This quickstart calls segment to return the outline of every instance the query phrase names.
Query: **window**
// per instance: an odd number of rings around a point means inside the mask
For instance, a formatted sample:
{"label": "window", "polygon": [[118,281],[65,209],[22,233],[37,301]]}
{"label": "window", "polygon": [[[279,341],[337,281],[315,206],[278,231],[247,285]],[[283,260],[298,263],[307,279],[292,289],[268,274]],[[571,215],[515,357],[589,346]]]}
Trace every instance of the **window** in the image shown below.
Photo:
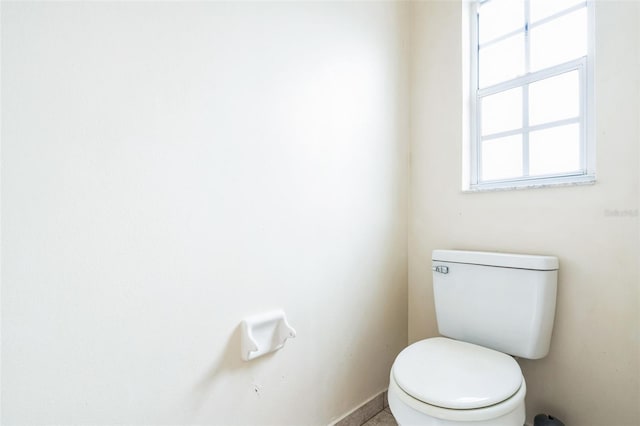
{"label": "window", "polygon": [[593,104],[593,22],[591,1],[579,0],[473,0],[472,4],[471,23],[471,137],[469,174],[471,190],[536,186],[552,184],[594,182]]}

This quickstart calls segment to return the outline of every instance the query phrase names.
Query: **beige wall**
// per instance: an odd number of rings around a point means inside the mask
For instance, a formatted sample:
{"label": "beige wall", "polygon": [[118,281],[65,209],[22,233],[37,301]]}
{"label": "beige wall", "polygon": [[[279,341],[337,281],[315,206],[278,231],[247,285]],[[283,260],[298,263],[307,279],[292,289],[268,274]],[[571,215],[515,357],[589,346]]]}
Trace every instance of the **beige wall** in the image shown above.
{"label": "beige wall", "polygon": [[[406,59],[403,55],[404,18],[397,3],[156,2],[2,2],[2,424],[164,424],[325,425],[386,388],[391,362],[407,341],[406,235],[407,141]],[[283,350],[248,363],[241,362],[237,327],[243,317],[277,307],[285,309],[298,334]]]}
{"label": "beige wall", "polygon": [[[537,361],[521,360],[528,386],[527,403],[528,421],[536,413],[551,412],[570,425],[591,426],[628,426],[640,424],[639,362],[639,274],[638,177],[640,134],[639,58],[640,52],[640,2],[599,1],[596,8],[597,62],[596,68],[597,136],[597,184],[588,186],[478,193],[461,193],[462,86],[461,63],[461,3],[452,1],[415,3],[413,13],[412,112],[409,241],[409,342],[437,334],[433,306],[430,255],[434,248],[453,248],[553,254],[561,258],[556,320],[550,353],[547,358]],[[615,210],[631,212],[633,216],[615,217],[607,213]]]}

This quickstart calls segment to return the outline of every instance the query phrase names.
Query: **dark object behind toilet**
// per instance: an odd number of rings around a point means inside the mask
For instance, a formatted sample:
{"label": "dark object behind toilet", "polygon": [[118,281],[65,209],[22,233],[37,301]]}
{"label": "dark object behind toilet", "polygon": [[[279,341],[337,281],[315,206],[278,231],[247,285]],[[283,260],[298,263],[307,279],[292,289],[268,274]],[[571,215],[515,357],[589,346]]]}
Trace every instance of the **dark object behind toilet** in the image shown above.
{"label": "dark object behind toilet", "polygon": [[534,421],[534,426],[565,426],[563,422],[560,420],[549,415],[545,414],[539,414],[535,416]]}

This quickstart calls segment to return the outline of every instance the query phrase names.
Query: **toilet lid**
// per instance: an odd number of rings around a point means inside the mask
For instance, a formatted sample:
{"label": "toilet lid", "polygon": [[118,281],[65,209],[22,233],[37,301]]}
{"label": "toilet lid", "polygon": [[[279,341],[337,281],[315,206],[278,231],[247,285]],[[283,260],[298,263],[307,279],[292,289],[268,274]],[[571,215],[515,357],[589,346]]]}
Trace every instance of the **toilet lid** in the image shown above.
{"label": "toilet lid", "polygon": [[417,342],[404,349],[395,360],[393,367],[393,377],[402,390],[413,397],[428,404],[451,409],[471,409],[485,407],[502,402],[516,393],[522,384],[522,373],[516,361],[509,355],[476,345],[440,337],[436,337]]}

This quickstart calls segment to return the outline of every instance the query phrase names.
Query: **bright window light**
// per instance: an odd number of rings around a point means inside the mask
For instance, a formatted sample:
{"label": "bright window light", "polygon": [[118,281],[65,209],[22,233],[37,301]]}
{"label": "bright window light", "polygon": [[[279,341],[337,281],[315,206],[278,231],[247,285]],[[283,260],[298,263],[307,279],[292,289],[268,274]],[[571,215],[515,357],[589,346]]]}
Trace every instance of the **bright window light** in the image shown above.
{"label": "bright window light", "polygon": [[472,42],[471,49],[472,131],[469,168],[471,180],[466,187],[472,190],[532,186],[594,181],[593,102],[593,51],[591,31],[593,24],[591,0],[476,0],[472,3],[471,26]]}

